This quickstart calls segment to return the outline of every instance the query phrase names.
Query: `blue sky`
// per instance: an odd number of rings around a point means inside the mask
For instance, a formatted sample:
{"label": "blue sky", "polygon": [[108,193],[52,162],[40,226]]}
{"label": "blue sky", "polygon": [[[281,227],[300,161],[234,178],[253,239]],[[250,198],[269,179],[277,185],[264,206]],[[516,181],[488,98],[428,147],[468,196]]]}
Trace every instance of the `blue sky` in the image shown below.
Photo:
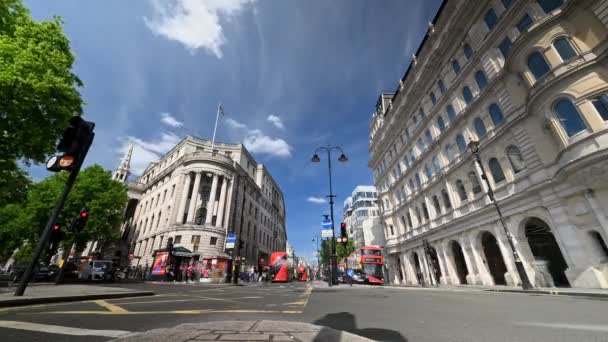
{"label": "blue sky", "polygon": [[[395,89],[439,5],[439,0],[395,0],[391,1],[353,0],[258,1],[238,0],[122,0],[87,1],[75,0],[25,0],[36,19],[47,19],[55,15],[61,16],[77,60],[75,70],[86,86],[81,90],[86,103],[85,116],[96,123],[96,139],[87,161],[112,169],[118,164],[130,139],[137,143],[134,153],[134,171],[141,172],[147,163],[169,149],[187,134],[211,138],[217,105],[221,101],[227,114],[218,129],[218,141],[244,142],[258,161],[266,165],[284,192],[286,201],[288,238],[299,254],[310,258],[313,252],[312,236],[319,233],[321,215],[329,212],[329,204],[309,202],[310,197],[324,198],[328,193],[326,158],[322,156],[323,164],[311,164],[310,158],[315,148],[329,143],[342,146],[350,161],[344,164],[334,163],[334,191],[336,195],[336,222],[342,216],[342,202],[357,184],[372,184],[372,172],[367,166],[370,117],[380,91]],[[30,170],[36,180],[49,174],[39,166]]]}

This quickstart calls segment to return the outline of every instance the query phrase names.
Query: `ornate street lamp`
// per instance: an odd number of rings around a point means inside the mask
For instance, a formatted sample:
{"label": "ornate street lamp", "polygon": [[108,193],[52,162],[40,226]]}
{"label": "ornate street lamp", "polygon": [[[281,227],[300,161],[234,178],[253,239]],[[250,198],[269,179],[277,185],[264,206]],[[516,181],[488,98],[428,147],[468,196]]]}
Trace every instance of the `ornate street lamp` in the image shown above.
{"label": "ornate street lamp", "polygon": [[511,249],[518,274],[521,280],[521,285],[523,290],[528,290],[533,288],[530,282],[520,257],[515,247],[512,234],[508,230],[497,201],[496,202],[495,196],[484,169],[479,153],[479,142],[471,138],[468,146],[475,157],[475,159],[481,171],[481,177],[484,181],[488,189],[487,193],[495,208],[499,217],[503,229],[507,237]]}

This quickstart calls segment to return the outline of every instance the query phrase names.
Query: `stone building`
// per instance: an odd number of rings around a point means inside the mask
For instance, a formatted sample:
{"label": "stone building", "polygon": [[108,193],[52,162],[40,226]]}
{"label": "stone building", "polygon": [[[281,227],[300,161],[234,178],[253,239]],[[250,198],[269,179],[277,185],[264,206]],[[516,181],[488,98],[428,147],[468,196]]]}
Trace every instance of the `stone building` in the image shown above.
{"label": "stone building", "polygon": [[[608,0],[486,0],[480,1],[446,0],[442,4],[395,92],[380,95],[370,128],[370,162],[379,196],[387,243],[385,247],[391,282],[411,284],[437,282],[449,284],[517,285],[521,282],[515,267],[513,253],[478,166],[468,147],[469,140],[479,141],[482,164],[526,272],[534,286],[566,286],[608,289],[608,157]],[[425,251],[422,240],[428,241],[431,247]]]}
{"label": "stone building", "polygon": [[364,186],[360,185],[353,190],[352,195],[344,201],[343,221],[346,225],[349,236],[355,243],[356,247],[373,245],[383,247],[385,242],[385,238],[381,223],[377,201],[377,193],[374,186]]}
{"label": "stone building", "polygon": [[285,209],[283,193],[264,165],[258,164],[242,144],[212,143],[206,140],[188,136],[160,159],[151,163],[140,177],[128,184],[129,204],[127,208],[127,224],[123,234],[128,242],[132,256],[131,264],[151,265],[154,251],[165,247],[170,238],[175,247],[180,246],[201,257],[227,256],[224,249],[226,233],[234,232],[245,243],[239,254],[246,261],[242,264],[255,265],[260,258],[267,260],[272,251],[286,249]]}

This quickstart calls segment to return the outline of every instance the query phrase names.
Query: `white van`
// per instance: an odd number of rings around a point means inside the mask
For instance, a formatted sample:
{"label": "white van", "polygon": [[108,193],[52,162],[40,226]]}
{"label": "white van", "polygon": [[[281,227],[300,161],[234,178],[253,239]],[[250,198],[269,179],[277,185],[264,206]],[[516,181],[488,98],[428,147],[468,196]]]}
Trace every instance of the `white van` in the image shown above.
{"label": "white van", "polygon": [[91,260],[79,273],[78,278],[86,280],[103,280],[105,273],[111,270],[112,265],[112,261],[108,260]]}

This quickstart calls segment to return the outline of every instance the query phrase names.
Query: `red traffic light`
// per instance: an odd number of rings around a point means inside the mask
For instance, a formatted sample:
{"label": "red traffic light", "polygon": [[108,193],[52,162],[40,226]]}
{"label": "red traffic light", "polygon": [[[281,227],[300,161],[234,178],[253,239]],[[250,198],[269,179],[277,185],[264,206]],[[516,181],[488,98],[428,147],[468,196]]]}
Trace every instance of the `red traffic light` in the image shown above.
{"label": "red traffic light", "polygon": [[82,218],[86,218],[88,217],[88,213],[85,211],[84,211],[80,213],[80,217]]}
{"label": "red traffic light", "polygon": [[60,226],[56,224],[55,225],[54,224],[52,228],[54,231],[58,231],[60,228]]}
{"label": "red traffic light", "polygon": [[346,225],[343,221],[340,225],[341,229],[346,229]]}

